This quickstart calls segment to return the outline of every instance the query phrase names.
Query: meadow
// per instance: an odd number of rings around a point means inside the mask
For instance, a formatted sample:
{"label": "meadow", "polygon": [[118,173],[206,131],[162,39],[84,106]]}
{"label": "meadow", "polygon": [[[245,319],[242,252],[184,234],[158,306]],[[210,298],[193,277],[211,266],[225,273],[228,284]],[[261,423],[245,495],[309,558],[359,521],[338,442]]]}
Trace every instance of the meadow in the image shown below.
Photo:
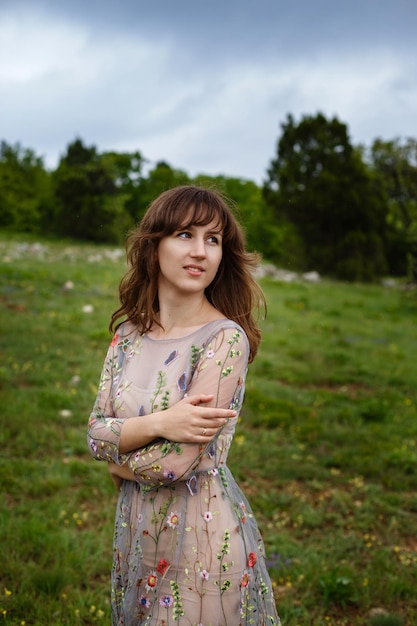
{"label": "meadow", "polygon": [[[262,322],[263,340],[259,356],[250,368],[244,407],[228,463],[253,505],[264,537],[278,608],[284,626],[362,625],[375,626],[413,626],[417,622],[417,292],[399,284],[389,287],[328,281],[287,283],[262,280],[269,305],[268,318]],[[117,304],[117,286],[124,269],[123,250],[63,241],[38,240],[4,233],[0,235],[0,404],[1,408],[0,451],[0,537],[3,557],[0,569],[0,624],[19,626],[88,626],[109,624],[109,582],[112,552],[112,532],[116,493],[103,464],[92,461],[87,449],[86,429],[109,336],[107,328],[110,314]]]}

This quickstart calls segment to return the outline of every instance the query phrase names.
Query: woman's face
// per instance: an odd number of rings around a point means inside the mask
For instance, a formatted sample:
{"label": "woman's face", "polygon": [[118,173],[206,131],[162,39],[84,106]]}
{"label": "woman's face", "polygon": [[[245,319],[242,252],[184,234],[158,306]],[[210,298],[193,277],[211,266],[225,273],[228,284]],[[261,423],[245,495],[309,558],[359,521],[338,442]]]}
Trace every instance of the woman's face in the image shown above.
{"label": "woman's face", "polygon": [[164,289],[174,290],[179,294],[190,295],[191,293],[202,292],[209,286],[216,276],[222,257],[222,232],[218,221],[213,221],[206,225],[192,225],[177,231],[161,239],[158,248],[158,258],[160,269],[158,285],[159,290]]}

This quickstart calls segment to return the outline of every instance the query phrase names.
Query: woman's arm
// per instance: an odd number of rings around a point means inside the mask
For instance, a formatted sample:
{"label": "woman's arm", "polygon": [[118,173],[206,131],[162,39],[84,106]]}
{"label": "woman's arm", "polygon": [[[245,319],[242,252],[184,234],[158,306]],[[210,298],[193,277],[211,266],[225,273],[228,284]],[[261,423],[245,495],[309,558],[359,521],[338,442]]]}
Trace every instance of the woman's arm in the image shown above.
{"label": "woman's arm", "polygon": [[[128,464],[138,482],[149,489],[187,479],[197,470],[206,450],[213,447],[212,439],[220,436],[225,423],[224,417],[220,431],[215,427],[211,428],[209,436],[196,435],[197,443],[183,443],[175,432],[174,414],[180,420],[183,409],[191,405],[186,401],[199,396],[203,390],[209,391],[212,397],[211,403],[216,411],[220,409],[229,410],[233,415],[237,415],[243,400],[243,391],[248,359],[249,349],[246,337],[243,332],[235,327],[221,329],[205,347],[200,359],[188,390],[192,395],[162,413],[170,415],[170,424],[174,431],[171,439],[158,440],[129,454]],[[209,407],[205,407],[206,412],[213,409]],[[211,423],[208,418],[205,423]]]}
{"label": "woman's arm", "polygon": [[153,413],[151,420],[147,415],[116,418],[114,410],[114,402],[122,369],[122,360],[121,351],[118,346],[118,335],[115,335],[108,350],[102,370],[98,391],[89,422],[88,439],[90,451],[95,459],[121,464],[125,463],[131,451],[140,449],[159,439],[198,444],[204,444],[211,440],[227,419],[234,416],[236,412],[225,407],[202,406],[206,404],[213,404],[214,398],[213,394],[197,393],[184,399],[166,410]]}

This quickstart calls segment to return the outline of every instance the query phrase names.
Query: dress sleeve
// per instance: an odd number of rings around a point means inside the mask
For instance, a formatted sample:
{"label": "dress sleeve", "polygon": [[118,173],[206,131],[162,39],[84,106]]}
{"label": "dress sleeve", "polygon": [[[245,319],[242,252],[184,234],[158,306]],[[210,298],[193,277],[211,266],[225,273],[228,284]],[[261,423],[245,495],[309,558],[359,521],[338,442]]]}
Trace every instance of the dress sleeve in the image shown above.
{"label": "dress sleeve", "polygon": [[[211,405],[222,408],[232,408],[239,412],[243,400],[244,382],[247,368],[249,349],[246,336],[242,330],[234,326],[229,328],[221,327],[202,347],[192,346],[192,356],[194,372],[187,390],[187,396],[202,393],[215,395]],[[220,430],[215,439],[207,445],[191,444],[159,440],[147,446],[130,453],[128,464],[135,476],[136,481],[140,483],[144,489],[152,489],[170,484],[180,480],[187,480],[204,465],[204,459],[213,459],[220,449],[227,447],[222,445],[233,430],[238,416],[233,419],[234,424],[228,429],[229,424]]]}
{"label": "dress sleeve", "polygon": [[119,443],[122,425],[126,418],[116,418],[114,410],[114,397],[121,371],[121,353],[119,342],[119,334],[115,334],[108,349],[101,373],[98,390],[92,412],[89,419],[88,438],[89,449],[92,455],[96,460],[111,461],[120,464],[124,463],[128,458],[127,454],[119,454]]}

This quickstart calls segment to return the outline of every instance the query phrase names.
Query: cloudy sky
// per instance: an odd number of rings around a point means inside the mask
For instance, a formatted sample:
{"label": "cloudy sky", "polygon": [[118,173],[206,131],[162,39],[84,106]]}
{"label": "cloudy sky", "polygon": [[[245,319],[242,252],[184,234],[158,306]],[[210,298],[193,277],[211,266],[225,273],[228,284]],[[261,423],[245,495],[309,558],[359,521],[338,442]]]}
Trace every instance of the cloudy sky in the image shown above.
{"label": "cloudy sky", "polygon": [[352,142],[370,145],[374,138],[417,137],[417,0],[405,0],[129,0],[0,0],[0,138],[32,148],[53,168],[69,142],[78,137],[101,150],[140,151],[152,167],[160,159],[193,175],[204,173],[241,177],[261,182],[275,153],[281,125],[289,112],[297,119],[320,111],[347,124]]}

